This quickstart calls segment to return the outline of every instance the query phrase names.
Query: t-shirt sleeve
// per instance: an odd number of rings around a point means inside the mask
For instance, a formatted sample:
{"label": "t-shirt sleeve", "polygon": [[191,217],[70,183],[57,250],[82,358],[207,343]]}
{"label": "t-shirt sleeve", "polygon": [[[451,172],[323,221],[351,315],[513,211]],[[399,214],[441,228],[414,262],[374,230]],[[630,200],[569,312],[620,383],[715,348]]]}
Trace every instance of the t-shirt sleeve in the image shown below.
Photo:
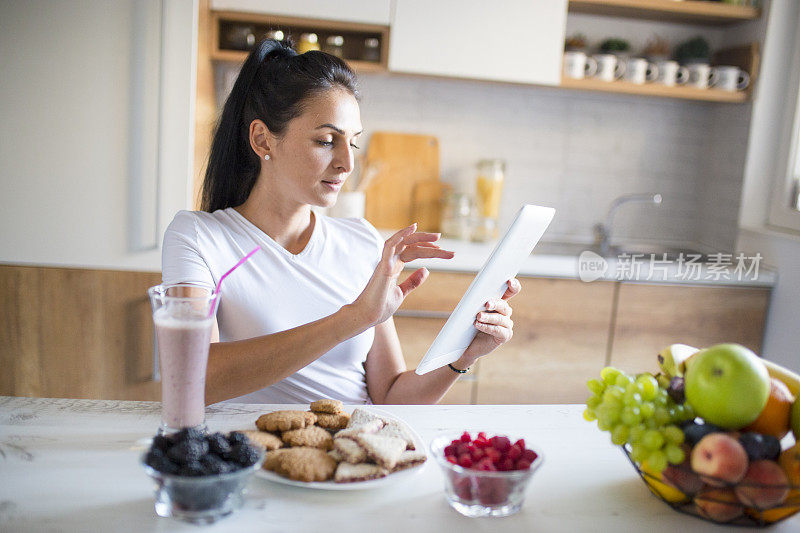
{"label": "t-shirt sleeve", "polygon": [[214,287],[214,281],[209,267],[200,252],[200,246],[195,213],[188,211],[179,211],[175,216],[165,232],[162,250],[162,283],[167,284],[185,282],[198,283]]}

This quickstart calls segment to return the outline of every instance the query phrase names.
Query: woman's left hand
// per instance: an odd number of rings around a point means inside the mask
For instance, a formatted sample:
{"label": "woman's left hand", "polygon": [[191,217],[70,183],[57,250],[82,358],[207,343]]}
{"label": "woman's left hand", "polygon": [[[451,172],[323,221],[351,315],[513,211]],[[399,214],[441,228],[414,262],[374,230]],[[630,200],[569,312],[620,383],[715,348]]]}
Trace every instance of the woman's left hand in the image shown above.
{"label": "woman's left hand", "polygon": [[521,291],[521,283],[515,278],[507,282],[508,288],[500,299],[494,299],[487,302],[485,306],[485,310],[478,313],[474,325],[479,332],[454,366],[466,368],[470,366],[482,356],[489,353],[510,340],[513,334],[512,308],[507,301]]}

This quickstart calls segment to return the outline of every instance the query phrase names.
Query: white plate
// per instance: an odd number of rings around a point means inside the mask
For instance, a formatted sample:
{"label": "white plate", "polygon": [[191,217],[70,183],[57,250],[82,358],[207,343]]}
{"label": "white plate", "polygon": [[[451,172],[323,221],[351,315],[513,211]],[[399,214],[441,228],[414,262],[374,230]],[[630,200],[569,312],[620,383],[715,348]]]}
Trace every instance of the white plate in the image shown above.
{"label": "white plate", "polygon": [[[393,473],[383,477],[364,481],[344,483],[337,483],[331,480],[322,482],[307,482],[292,480],[281,476],[271,471],[260,469],[254,475],[275,483],[292,486],[312,489],[341,491],[365,490],[378,488],[400,482],[414,476],[420,472],[425,463]],[[414,442],[415,449],[427,453],[425,443],[412,427],[401,419],[386,412],[368,407],[359,407],[385,419],[393,419],[403,423],[410,433]]]}

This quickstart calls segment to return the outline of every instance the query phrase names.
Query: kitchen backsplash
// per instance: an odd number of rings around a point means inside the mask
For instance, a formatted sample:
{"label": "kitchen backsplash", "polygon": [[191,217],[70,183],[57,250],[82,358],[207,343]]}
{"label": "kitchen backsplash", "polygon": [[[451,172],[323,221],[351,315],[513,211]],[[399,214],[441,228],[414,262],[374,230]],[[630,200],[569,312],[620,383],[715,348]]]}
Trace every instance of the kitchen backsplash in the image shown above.
{"label": "kitchen backsplash", "polygon": [[432,134],[440,139],[442,180],[455,183],[464,178],[474,182],[476,161],[485,158],[501,158],[507,161],[506,182],[502,198],[501,228],[507,225],[522,202],[554,206],[558,212],[547,234],[547,240],[592,241],[592,225],[603,219],[611,201],[619,195],[637,192],[660,192],[664,198],[662,205],[628,204],[614,218],[614,237],[701,245],[715,250],[730,251],[734,248],[750,111],[750,105],[729,105],[582,92],[508,84],[384,74],[360,74],[362,122],[367,134],[380,130]]}

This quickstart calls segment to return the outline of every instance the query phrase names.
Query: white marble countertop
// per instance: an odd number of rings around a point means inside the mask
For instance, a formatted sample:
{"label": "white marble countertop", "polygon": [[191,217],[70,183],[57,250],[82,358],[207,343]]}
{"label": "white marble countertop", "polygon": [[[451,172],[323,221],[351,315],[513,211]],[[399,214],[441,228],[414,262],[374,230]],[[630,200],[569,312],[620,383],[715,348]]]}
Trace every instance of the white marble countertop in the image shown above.
{"label": "white marble countertop", "polygon": [[[669,257],[666,262],[661,254],[653,257],[649,254],[634,255],[628,254],[605,259],[598,256],[581,257],[581,253],[590,249],[590,245],[541,242],[521,267],[520,276],[586,279],[582,276],[589,276],[588,263],[580,264],[579,259],[599,261],[601,269],[605,260],[605,272],[597,279],[651,283],[668,283],[698,285],[754,287],[773,287],[777,282],[777,271],[765,264],[763,260],[744,255],[738,260],[736,254],[706,257],[703,261],[696,259],[690,264],[691,256],[685,253],[682,261],[677,257]],[[451,239],[443,239],[438,243],[442,248],[456,252],[452,260],[431,259],[414,261],[407,268],[427,267],[430,271],[441,271],[478,273],[494,248],[496,242],[476,243]],[[757,262],[757,270],[753,265]]]}
{"label": "white marble countertop", "polygon": [[[470,519],[457,514],[444,500],[442,473],[431,460],[415,475],[398,484],[371,491],[345,492],[318,491],[280,485],[255,477],[250,483],[243,509],[203,531],[358,532],[481,532],[552,531],[556,532],[640,531],[674,533],[678,531],[722,532],[723,528],[676,512],[650,494],[622,453],[609,442],[608,436],[581,418],[582,405],[469,406],[380,406],[408,423],[427,441],[442,431],[460,431],[466,427],[519,435],[542,450],[546,459],[528,487],[525,504],[519,513],[510,517]],[[153,486],[137,462],[141,451],[136,442],[153,434],[160,419],[160,403],[0,397],[0,531],[199,531],[199,527],[154,515]],[[257,415],[279,406],[220,404],[208,408],[209,429],[225,431],[251,427]],[[799,531],[800,517],[796,516],[769,529],[775,532]]]}

